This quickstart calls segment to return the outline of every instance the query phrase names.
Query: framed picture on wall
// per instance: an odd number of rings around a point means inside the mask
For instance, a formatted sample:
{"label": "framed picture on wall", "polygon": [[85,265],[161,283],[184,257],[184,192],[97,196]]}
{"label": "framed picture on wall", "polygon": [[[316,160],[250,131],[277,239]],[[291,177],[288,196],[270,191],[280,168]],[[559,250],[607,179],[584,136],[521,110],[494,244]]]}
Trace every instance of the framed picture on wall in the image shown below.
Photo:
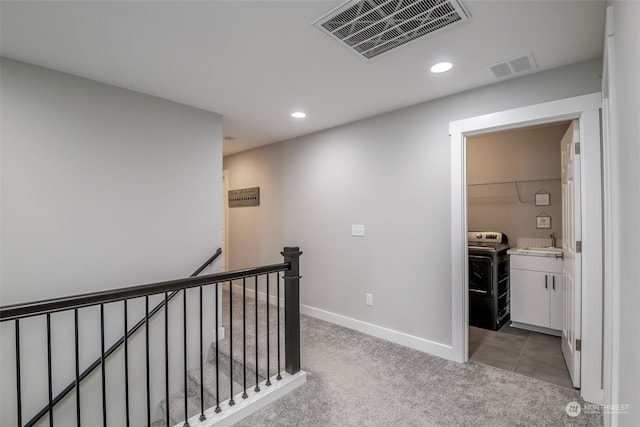
{"label": "framed picture on wall", "polygon": [[550,194],[545,192],[537,192],[535,196],[535,205],[538,206],[546,206],[550,205]]}
{"label": "framed picture on wall", "polygon": [[536,217],[536,228],[541,229],[550,229],[551,227],[551,218],[549,215],[545,214],[541,214]]}

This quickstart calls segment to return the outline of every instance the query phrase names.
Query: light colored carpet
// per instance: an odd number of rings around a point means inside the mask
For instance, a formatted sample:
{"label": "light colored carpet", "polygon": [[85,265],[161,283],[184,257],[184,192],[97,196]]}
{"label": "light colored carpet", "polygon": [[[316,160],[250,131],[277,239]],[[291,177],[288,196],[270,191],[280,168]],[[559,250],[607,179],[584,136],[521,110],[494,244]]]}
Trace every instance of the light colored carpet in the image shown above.
{"label": "light colored carpet", "polygon": [[566,414],[565,407],[571,401],[583,402],[575,391],[510,372],[473,362],[466,364],[455,363],[307,316],[301,316],[302,367],[308,374],[308,382],[297,390],[240,422],[238,426],[423,426],[598,426],[603,424],[601,414],[581,414],[573,419]]}
{"label": "light colored carpet", "polygon": [[[225,337],[220,344],[220,352],[228,356],[230,352],[230,344],[233,340],[233,359],[238,364],[243,364],[245,357],[243,353],[243,344],[246,339],[246,363],[248,374],[247,385],[253,387],[256,383],[255,373],[256,369],[256,336],[258,337],[258,366],[259,382],[267,378],[267,336],[269,340],[269,377],[277,373],[278,359],[278,346],[277,342],[278,316],[280,316],[280,344],[284,345],[284,310],[282,306],[278,312],[277,307],[271,304],[268,307],[265,301],[258,301],[258,321],[259,325],[257,336],[255,329],[255,312],[256,308],[255,299],[251,296],[251,292],[254,288],[252,279],[248,279],[247,284],[247,291],[246,304],[243,311],[242,287],[238,286],[233,286],[233,334],[231,335],[229,312],[229,287],[227,283],[222,286],[222,325],[225,329]],[[281,367],[284,367],[284,351],[280,351]],[[267,334],[267,306],[269,310],[269,334]],[[247,335],[243,341],[243,316]],[[260,291],[265,291],[261,284]]]}
{"label": "light colored carpet", "polygon": [[[225,338],[220,341],[220,376],[219,389],[221,402],[229,398],[231,371],[233,375],[233,395],[241,393],[246,385],[246,390],[253,390],[257,383],[277,373],[278,361],[277,331],[278,323],[278,316],[280,316],[281,342],[282,347],[284,342],[284,313],[282,307],[279,313],[276,306],[269,305],[269,336],[267,332],[267,303],[260,301],[258,305],[258,318],[259,326],[257,336],[255,326],[256,303],[250,292],[253,288],[253,279],[248,279],[247,284],[247,293],[246,303],[243,308],[242,288],[233,287],[233,334],[231,335],[229,288],[228,284],[222,284],[222,326],[226,329]],[[213,343],[209,349],[208,359],[204,366],[204,390],[205,408],[216,406],[215,389],[216,385],[215,356],[216,347]],[[200,367],[196,366],[188,370],[189,387],[187,394],[187,411],[189,417],[200,413]],[[184,421],[184,390],[171,395],[169,401],[170,425],[175,425]],[[152,427],[166,427],[165,417],[166,401],[163,400],[156,411],[156,421],[152,423]],[[256,335],[258,338],[258,377],[256,378]],[[267,336],[269,337],[269,370],[267,370]],[[284,353],[283,346],[280,355],[282,369],[284,369]],[[231,343],[233,343],[233,363],[229,358]],[[243,339],[243,322],[246,329],[246,338]],[[246,339],[246,355],[243,351]],[[243,368],[246,356],[246,369]],[[225,408],[226,402],[220,405]]]}

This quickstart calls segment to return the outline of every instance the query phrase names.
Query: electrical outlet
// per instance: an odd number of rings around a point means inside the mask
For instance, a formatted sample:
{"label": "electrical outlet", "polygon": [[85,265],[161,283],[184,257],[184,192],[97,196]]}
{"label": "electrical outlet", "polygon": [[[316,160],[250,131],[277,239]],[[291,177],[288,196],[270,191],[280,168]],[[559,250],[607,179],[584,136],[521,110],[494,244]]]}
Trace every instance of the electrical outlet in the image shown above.
{"label": "electrical outlet", "polygon": [[365,226],[361,224],[357,225],[352,225],[352,236],[360,237],[364,237],[365,235]]}
{"label": "electrical outlet", "polygon": [[365,294],[366,300],[366,305],[369,306],[373,306],[373,295],[371,293],[367,293]]}

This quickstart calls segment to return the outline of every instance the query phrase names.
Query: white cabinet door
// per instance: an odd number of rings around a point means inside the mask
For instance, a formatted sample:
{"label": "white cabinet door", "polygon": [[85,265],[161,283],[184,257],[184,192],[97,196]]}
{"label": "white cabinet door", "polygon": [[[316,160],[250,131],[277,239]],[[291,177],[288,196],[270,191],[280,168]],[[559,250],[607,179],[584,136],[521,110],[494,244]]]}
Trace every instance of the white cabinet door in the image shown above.
{"label": "white cabinet door", "polygon": [[548,273],[525,270],[511,269],[511,320],[515,322],[523,323],[545,327],[549,327],[549,294],[548,289],[551,285]]}
{"label": "white cabinet door", "polygon": [[549,328],[558,330],[562,330],[563,324],[563,291],[564,287],[562,274],[547,273],[550,281],[549,292],[550,313],[549,320]]}

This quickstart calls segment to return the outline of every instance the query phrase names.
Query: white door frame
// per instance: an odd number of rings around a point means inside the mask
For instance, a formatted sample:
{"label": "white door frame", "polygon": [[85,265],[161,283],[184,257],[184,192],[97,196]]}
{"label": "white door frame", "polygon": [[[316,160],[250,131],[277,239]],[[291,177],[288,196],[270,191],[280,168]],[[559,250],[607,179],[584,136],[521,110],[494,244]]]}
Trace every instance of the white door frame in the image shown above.
{"label": "white door frame", "polygon": [[581,395],[587,401],[601,404],[603,397],[601,376],[602,368],[602,193],[600,114],[602,99],[600,92],[591,94],[504,111],[451,122],[449,126],[451,141],[451,165],[452,299],[452,355],[454,360],[463,363],[468,361],[468,321],[467,204],[466,173],[466,138],[476,134],[573,119],[580,119],[582,200],[581,199],[583,252],[582,275],[582,361],[581,372],[582,381]]}
{"label": "white door frame", "polygon": [[[222,182],[222,225],[221,223],[223,237],[221,247],[222,251],[221,260],[221,271],[225,272],[229,271],[229,225],[228,227],[229,219],[228,195],[229,185],[229,169],[223,169]],[[218,303],[217,312],[219,325],[218,330],[218,339],[222,341],[225,337],[225,331],[222,319],[222,288],[217,286],[218,298]],[[214,336],[213,341],[215,341],[215,329],[214,332]]]}
{"label": "white door frame", "polygon": [[[615,242],[619,241],[621,230],[618,222],[613,220],[614,213],[618,211],[618,203],[620,199],[618,179],[615,172],[618,168],[617,161],[617,115],[615,98],[617,89],[615,78],[615,36],[613,14],[613,6],[608,6],[606,10],[606,20],[603,62],[603,76],[602,80],[603,108],[602,120],[603,128],[603,151],[604,219],[605,232],[604,245],[606,255],[605,259],[604,274],[606,286],[604,296],[605,303],[604,324],[604,372],[603,376],[605,395],[603,404],[614,404],[619,402],[618,390],[619,364],[620,323],[617,315],[620,311],[620,302],[619,279],[617,275],[619,269],[619,256]],[[604,425],[608,427],[619,425],[618,412],[614,411],[607,411],[604,415]]]}
{"label": "white door frame", "polygon": [[223,187],[222,191],[223,195],[222,202],[222,229],[224,238],[221,267],[222,271],[225,272],[229,270],[229,246],[230,248],[229,239],[229,207],[228,202],[229,180],[229,169],[223,169],[223,181],[222,185]]}

